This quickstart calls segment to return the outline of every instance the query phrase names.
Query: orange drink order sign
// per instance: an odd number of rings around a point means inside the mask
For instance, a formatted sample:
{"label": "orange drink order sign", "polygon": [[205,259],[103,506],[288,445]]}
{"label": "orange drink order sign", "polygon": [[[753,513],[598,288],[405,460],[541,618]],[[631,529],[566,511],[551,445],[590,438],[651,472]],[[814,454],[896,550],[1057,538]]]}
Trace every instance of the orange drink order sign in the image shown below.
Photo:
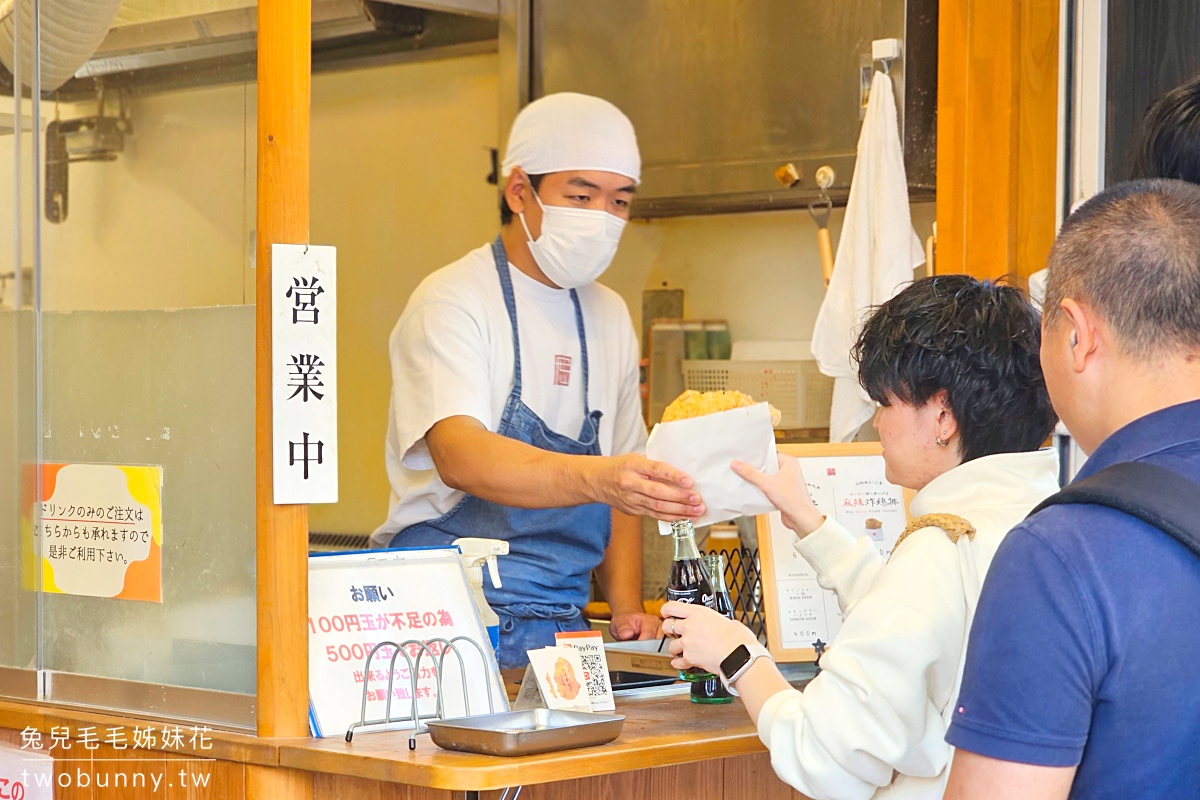
{"label": "orange drink order sign", "polygon": [[27,519],[30,535],[26,540],[30,547],[26,564],[31,566],[40,560],[40,587],[44,592],[162,602],[162,501],[163,469],[158,466],[125,466],[102,464],[41,464],[39,514],[36,527]]}

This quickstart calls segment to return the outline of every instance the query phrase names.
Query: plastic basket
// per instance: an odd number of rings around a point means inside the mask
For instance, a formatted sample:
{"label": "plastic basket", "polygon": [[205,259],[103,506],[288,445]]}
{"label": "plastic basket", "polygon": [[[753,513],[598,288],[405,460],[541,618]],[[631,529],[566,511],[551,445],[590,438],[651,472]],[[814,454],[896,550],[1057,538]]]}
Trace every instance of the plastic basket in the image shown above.
{"label": "plastic basket", "polygon": [[743,361],[721,360],[684,360],[682,364],[685,388],[700,391],[737,390],[752,396],[755,400],[768,402],[780,410],[782,417],[780,429],[828,428],[833,388],[833,379],[820,373],[815,361]]}

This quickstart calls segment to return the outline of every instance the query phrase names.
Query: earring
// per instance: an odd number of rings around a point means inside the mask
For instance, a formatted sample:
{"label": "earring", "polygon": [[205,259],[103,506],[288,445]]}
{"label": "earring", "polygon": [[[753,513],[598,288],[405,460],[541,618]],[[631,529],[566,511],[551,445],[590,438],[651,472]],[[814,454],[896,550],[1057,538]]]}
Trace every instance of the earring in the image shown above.
{"label": "earring", "polygon": [[935,444],[940,447],[944,447],[948,446],[949,441],[944,439],[939,436],[935,440]]}

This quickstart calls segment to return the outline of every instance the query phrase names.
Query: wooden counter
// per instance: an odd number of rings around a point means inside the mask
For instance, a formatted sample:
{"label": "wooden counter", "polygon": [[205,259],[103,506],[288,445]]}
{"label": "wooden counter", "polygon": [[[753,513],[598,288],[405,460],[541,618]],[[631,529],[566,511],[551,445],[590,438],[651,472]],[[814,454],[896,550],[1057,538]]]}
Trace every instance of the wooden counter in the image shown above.
{"label": "wooden counter", "polygon": [[[627,716],[621,736],[609,745],[517,758],[504,758],[452,752],[435,747],[426,734],[418,737],[418,749],[409,752],[407,732],[361,734],[350,744],[341,739],[271,739],[212,731],[211,749],[201,752],[186,746],[175,750],[132,748],[116,753],[106,744],[88,753],[96,770],[115,756],[164,766],[198,756],[210,761],[213,782],[207,788],[191,787],[182,795],[176,788],[155,792],[109,794],[98,789],[59,788],[59,800],[101,800],[107,796],[235,800],[246,797],[245,765],[256,765],[312,778],[312,800],[448,800],[460,798],[496,798],[503,787],[525,786],[520,800],[584,800],[591,798],[646,800],[795,800],[801,797],[774,775],[768,757],[739,700],[723,706],[692,705],[685,693],[666,697],[639,699],[617,698],[617,713]],[[102,743],[106,726],[146,725],[144,721],[49,707],[0,702],[0,739],[20,745],[19,730],[32,726],[48,736],[52,726],[69,726],[73,736],[82,726],[98,726]],[[78,741],[69,753],[53,752],[60,759],[80,757]],[[75,770],[80,761],[60,761],[57,771]]]}
{"label": "wooden counter", "polygon": [[451,790],[479,790],[574,779],[635,769],[675,765],[765,752],[741,703],[707,706],[690,703],[686,693],[669,697],[641,700],[618,700],[617,713],[627,717],[620,737],[607,745],[517,758],[504,758],[446,751],[435,746],[427,735],[419,736],[417,749],[409,752],[407,731],[359,735],[349,744],[342,739],[306,739],[295,743],[285,740],[280,745],[280,765],[300,769]]}

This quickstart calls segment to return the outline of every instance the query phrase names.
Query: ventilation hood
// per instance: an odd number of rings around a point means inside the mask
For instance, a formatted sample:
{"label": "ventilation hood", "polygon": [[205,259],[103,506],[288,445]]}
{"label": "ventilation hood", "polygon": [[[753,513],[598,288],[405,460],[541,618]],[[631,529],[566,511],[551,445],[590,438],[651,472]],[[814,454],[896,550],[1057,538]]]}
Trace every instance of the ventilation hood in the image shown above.
{"label": "ventilation hood", "polygon": [[[110,29],[92,55],[56,93],[57,98],[68,101],[93,97],[98,79],[108,88],[129,88],[144,92],[252,80],[255,73],[257,3],[252,0],[124,0]],[[376,0],[312,0],[313,71],[341,69],[402,61],[496,50],[499,0],[417,0],[403,4]]]}
{"label": "ventilation hood", "polygon": [[[525,102],[554,92],[575,91],[606,98],[627,113],[637,131],[644,169],[632,214],[645,217],[794,208],[846,200],[856,160],[857,140],[875,69],[888,69],[894,85],[911,199],[931,199],[935,190],[938,0],[603,0],[505,0],[500,42],[501,132]],[[786,189],[775,174],[783,166]]]}

